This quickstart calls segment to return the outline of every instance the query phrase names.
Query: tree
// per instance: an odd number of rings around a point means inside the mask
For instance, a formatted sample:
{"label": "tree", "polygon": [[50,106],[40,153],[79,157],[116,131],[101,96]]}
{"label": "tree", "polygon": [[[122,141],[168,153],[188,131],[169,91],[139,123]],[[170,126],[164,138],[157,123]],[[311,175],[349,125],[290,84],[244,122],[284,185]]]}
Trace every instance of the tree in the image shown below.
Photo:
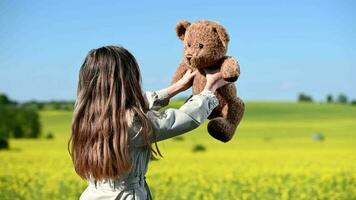
{"label": "tree", "polygon": [[35,138],[39,137],[40,133],[41,127],[39,116],[36,109],[27,108],[26,106],[20,105],[16,102],[11,100],[4,94],[0,94],[0,149],[9,148],[9,144],[8,139],[11,137],[21,138],[24,137],[31,138]]}
{"label": "tree", "polygon": [[356,105],[356,100],[352,100],[351,103],[351,105]]}
{"label": "tree", "polygon": [[0,105],[16,105],[17,103],[17,102],[10,100],[5,94],[1,94],[0,92]]}
{"label": "tree", "polygon": [[337,102],[342,104],[346,104],[348,101],[347,96],[346,95],[341,93],[341,94],[338,95]]}
{"label": "tree", "polygon": [[31,109],[20,106],[6,105],[8,106],[0,106],[0,137],[3,138],[15,137],[16,138],[36,138],[40,136],[41,126],[38,113],[35,109]]}
{"label": "tree", "polygon": [[307,95],[303,93],[300,93],[298,96],[298,101],[301,102],[313,102],[313,101],[312,97]]}
{"label": "tree", "polygon": [[39,120],[39,116],[35,109],[25,108],[17,108],[16,111],[16,115],[15,119],[16,123],[13,127],[13,131],[14,137],[23,138],[35,138],[39,137],[40,133],[40,128],[41,128]]}
{"label": "tree", "polygon": [[33,109],[42,110],[44,106],[44,103],[42,102],[40,102],[33,100],[26,102],[21,105],[24,106],[24,107]]}
{"label": "tree", "polygon": [[0,94],[0,105],[5,105],[9,104],[10,101],[6,95],[2,94]]}
{"label": "tree", "polygon": [[[8,149],[9,147],[8,139],[6,138],[1,138],[0,136],[0,149]],[[1,136],[1,132],[0,134]]]}
{"label": "tree", "polygon": [[333,103],[334,102],[333,97],[330,93],[329,95],[327,95],[326,99],[327,103]]}
{"label": "tree", "polygon": [[10,129],[9,125],[10,121],[10,120],[8,117],[8,110],[2,105],[0,105],[0,141],[0,149],[6,149],[9,147],[8,142],[9,135]]}

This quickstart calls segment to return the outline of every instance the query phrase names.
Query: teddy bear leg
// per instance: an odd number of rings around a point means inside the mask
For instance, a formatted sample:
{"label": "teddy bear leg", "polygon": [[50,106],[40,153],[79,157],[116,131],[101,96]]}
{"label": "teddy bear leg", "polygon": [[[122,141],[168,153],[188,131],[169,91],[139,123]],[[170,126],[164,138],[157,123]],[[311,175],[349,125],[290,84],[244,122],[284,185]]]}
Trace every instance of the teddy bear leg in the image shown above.
{"label": "teddy bear leg", "polygon": [[213,119],[209,121],[208,126],[208,131],[210,135],[216,139],[221,141],[223,142],[227,142],[231,140],[235,133],[236,129],[242,118],[244,113],[244,105],[243,101],[239,98],[237,97],[227,103],[224,107],[222,111],[222,117],[218,117]]}

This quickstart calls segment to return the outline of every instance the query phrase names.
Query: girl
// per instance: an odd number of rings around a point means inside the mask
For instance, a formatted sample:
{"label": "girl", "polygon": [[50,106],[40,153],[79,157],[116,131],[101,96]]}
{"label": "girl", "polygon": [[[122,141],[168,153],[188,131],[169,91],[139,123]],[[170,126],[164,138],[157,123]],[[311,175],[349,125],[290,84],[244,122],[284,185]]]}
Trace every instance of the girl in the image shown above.
{"label": "girl", "polygon": [[[223,80],[220,72],[207,71],[207,84],[201,93],[194,96],[178,109],[168,109],[163,112],[157,111],[162,107],[167,105],[171,97],[191,87],[193,78],[196,73],[188,70],[178,82],[166,88],[153,92],[142,92],[141,83],[141,77],[139,67],[133,55],[123,48],[116,46],[106,46],[91,50],[86,57],[80,69],[77,95],[72,124],[72,133],[69,143],[69,151],[77,174],[88,181],[88,186],[80,196],[80,200],[109,199],[136,199],[140,200],[147,199],[153,199],[145,179],[148,162],[152,156],[161,156],[156,142],[182,134],[198,127],[218,104],[218,100],[214,93],[216,89],[228,83]],[[151,148],[154,143],[156,148]]]}

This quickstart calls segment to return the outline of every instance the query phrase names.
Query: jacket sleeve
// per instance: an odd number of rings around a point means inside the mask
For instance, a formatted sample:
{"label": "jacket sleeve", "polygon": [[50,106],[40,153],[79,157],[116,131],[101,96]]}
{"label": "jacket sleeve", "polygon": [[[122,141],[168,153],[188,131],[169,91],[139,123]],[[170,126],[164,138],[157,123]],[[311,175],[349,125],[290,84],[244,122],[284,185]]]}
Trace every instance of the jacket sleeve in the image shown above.
{"label": "jacket sleeve", "polygon": [[[201,93],[193,96],[184,104],[178,109],[169,108],[162,112],[155,110],[149,110],[146,115],[152,126],[154,134],[150,131],[149,136],[151,142],[160,141],[171,138],[178,135],[188,132],[196,128],[205,121],[212,111],[219,103],[217,98],[213,92],[204,89]],[[144,144],[142,134],[137,133],[136,136],[135,146]]]}
{"label": "jacket sleeve", "polygon": [[168,93],[168,88],[166,88],[156,91],[147,91],[144,93],[144,97],[149,109],[152,110],[159,110],[160,108],[165,106],[169,104],[170,98],[169,94]]}
{"label": "jacket sleeve", "polygon": [[219,103],[217,98],[212,91],[205,90],[199,94],[193,96],[184,104],[178,109],[170,108],[162,112],[151,110],[147,112],[147,117],[152,123],[155,134],[155,139],[152,133],[151,139],[154,141],[159,141],[167,139],[190,131],[196,128],[205,121],[212,111]]}

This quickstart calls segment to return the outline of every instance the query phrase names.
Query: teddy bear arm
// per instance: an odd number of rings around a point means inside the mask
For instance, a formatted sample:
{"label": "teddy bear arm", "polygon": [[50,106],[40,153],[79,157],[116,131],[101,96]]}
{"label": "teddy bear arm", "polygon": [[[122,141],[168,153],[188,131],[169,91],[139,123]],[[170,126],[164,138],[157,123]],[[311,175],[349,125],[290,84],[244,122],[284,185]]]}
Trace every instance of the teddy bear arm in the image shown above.
{"label": "teddy bear arm", "polygon": [[221,66],[221,70],[223,78],[227,81],[232,82],[236,81],[238,78],[240,74],[240,67],[236,59],[230,56],[227,56],[224,60]]}
{"label": "teddy bear arm", "polygon": [[184,64],[180,64],[175,73],[173,76],[173,78],[171,84],[173,84],[177,82],[177,81],[181,79],[187,70],[188,69]]}

